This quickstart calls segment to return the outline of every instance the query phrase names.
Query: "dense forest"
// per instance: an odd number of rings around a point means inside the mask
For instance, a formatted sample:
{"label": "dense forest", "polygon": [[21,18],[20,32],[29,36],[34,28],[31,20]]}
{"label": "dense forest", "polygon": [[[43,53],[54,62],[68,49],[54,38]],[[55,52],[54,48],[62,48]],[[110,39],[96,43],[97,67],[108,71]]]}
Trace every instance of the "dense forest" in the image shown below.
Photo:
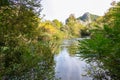
{"label": "dense forest", "polygon": [[[52,20],[53,21],[47,20],[42,20],[42,16],[40,14],[42,10],[41,1],[42,0],[0,0],[0,80],[55,80],[54,64],[54,54],[58,53],[58,47],[62,40],[67,39],[90,36],[90,39],[86,39],[81,41],[79,41],[79,45],[78,47],[80,56],[85,60],[86,60],[86,62],[92,65],[91,70],[89,70],[88,74],[98,80],[102,80],[104,79],[109,80],[108,77],[112,80],[119,80],[120,78],[120,53],[119,55],[120,49],[120,16],[120,2],[114,4],[104,16],[98,16],[87,12],[82,16],[76,18],[74,14],[70,14],[68,18],[66,19],[65,24],[56,19]],[[93,63],[97,64],[92,66]]]}

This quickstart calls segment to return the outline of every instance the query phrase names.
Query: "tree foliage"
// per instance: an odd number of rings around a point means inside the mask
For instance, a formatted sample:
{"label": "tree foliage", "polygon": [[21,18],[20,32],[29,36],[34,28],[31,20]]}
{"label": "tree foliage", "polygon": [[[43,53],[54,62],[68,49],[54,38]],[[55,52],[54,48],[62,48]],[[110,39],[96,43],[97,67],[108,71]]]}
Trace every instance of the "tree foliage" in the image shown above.
{"label": "tree foliage", "polygon": [[75,36],[76,37],[80,37],[81,36],[80,33],[81,29],[83,29],[83,25],[75,18],[74,14],[71,14],[67,20],[66,21],[66,27],[68,31],[69,36],[71,37]]}
{"label": "tree foliage", "polygon": [[[42,39],[41,41],[38,41],[38,39],[39,33],[37,29],[40,22],[39,13],[39,8],[41,11],[41,5],[39,5],[39,1],[41,0],[0,0],[0,79],[3,80],[13,80],[30,79],[39,79],[43,80],[44,79],[49,79],[49,80],[54,76],[52,76],[54,73],[52,69],[53,65],[53,56],[50,45],[46,42],[42,43]],[[46,60],[49,59],[48,61]],[[44,72],[43,70],[44,68]],[[32,74],[32,78],[31,76]],[[38,64],[39,63],[41,64]]]}
{"label": "tree foliage", "polygon": [[93,30],[92,34],[91,39],[86,39],[88,40],[81,41],[79,46],[80,54],[83,58],[84,59],[88,62],[90,63],[94,63],[95,62],[97,66],[97,71],[98,69],[102,69],[105,71],[101,71],[101,77],[95,77],[95,76],[93,77],[101,80],[102,79],[106,79],[108,80],[110,76],[110,79],[113,80],[119,80],[120,78],[120,71],[119,73],[120,67],[120,37],[120,15],[119,17],[120,13],[120,3],[119,1],[116,5],[109,9],[109,13],[108,11],[103,18],[104,24],[103,30],[102,28],[101,28],[94,30]]}

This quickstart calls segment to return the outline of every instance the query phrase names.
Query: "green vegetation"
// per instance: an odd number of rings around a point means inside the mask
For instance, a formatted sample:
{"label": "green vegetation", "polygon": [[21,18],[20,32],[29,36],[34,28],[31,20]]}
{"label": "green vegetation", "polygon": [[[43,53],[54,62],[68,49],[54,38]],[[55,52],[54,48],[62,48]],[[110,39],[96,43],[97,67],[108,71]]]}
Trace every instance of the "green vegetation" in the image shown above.
{"label": "green vegetation", "polygon": [[80,23],[80,21],[76,19],[78,18],[75,18],[74,14],[71,14],[67,20],[66,18],[66,24],[65,28],[66,28],[68,35],[70,38],[77,37],[81,37],[81,33],[80,35],[81,30],[85,27]]}
{"label": "green vegetation", "polygon": [[101,20],[100,18],[101,25],[103,25],[103,27],[97,27],[96,29],[92,30],[91,39],[87,39],[82,41],[80,41],[79,49],[80,53],[80,56],[89,63],[93,65],[92,71],[87,73],[95,79],[100,80],[104,80],[102,79],[108,80],[110,76],[110,80],[119,80],[120,78],[120,47],[120,2],[116,4],[111,8],[109,10]]}
{"label": "green vegetation", "polygon": [[[92,64],[96,63],[95,64],[97,65],[93,65],[92,71],[87,73],[97,79],[108,79],[109,77],[113,80],[119,80],[120,78],[120,53],[119,55],[120,49],[120,2],[116,4],[111,8],[109,10],[104,16],[99,17],[99,16],[88,13],[86,13],[82,16],[78,18],[75,18],[74,14],[71,14],[66,20],[65,26],[62,22],[58,21],[60,20],[55,19],[52,21],[47,20],[43,21],[40,17],[40,13],[42,9],[41,6],[40,1],[42,0],[0,0],[0,79],[3,80],[17,80],[26,79],[31,80],[29,79],[40,80],[53,80],[55,72],[54,71],[54,54],[59,52],[59,43],[64,39],[75,38],[89,36],[92,38],[81,41],[79,46],[80,56],[89,63]],[[72,56],[78,49],[79,48],[75,45],[71,45],[68,49]],[[89,74],[93,72],[95,74]],[[100,70],[98,71],[93,71],[95,70]]]}
{"label": "green vegetation", "polygon": [[[10,0],[1,0],[0,3],[0,79],[5,80],[13,80],[30,79],[45,80],[45,79],[49,80],[53,80],[54,76],[54,58],[53,51],[51,51],[55,49],[55,42],[53,45],[54,40],[57,40],[63,37],[61,35],[62,32],[59,30],[62,24],[63,23],[57,22],[56,21],[50,22],[47,21],[43,22],[42,23],[41,18],[38,17],[41,10],[40,0],[34,0],[36,1],[30,0],[16,0],[18,1]],[[54,27],[53,25],[54,22]],[[57,27],[58,25],[58,29]]]}

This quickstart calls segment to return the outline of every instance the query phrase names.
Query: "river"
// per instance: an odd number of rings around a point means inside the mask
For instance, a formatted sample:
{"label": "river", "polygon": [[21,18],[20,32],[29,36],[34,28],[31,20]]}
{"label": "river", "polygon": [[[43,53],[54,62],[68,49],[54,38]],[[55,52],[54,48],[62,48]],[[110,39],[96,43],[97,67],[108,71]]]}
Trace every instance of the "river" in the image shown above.
{"label": "river", "polygon": [[55,55],[55,60],[56,64],[55,69],[55,74],[56,78],[59,78],[61,80],[91,80],[93,79],[88,76],[84,76],[86,73],[85,68],[88,66],[87,63],[75,55],[73,55],[71,56],[68,48],[69,48],[70,45],[75,44],[76,44],[77,40],[83,40],[80,38],[76,38],[78,39],[65,40],[63,41],[63,45],[62,43],[60,49],[61,47],[61,49],[58,55]]}

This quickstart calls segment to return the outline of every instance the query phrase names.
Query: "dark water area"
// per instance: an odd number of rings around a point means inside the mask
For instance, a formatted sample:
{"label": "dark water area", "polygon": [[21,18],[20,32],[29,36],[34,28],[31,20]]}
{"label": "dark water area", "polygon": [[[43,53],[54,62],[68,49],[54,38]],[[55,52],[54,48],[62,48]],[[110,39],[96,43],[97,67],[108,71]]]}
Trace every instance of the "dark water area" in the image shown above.
{"label": "dark water area", "polygon": [[69,46],[73,45],[71,44],[76,44],[77,40],[82,40],[80,39],[76,38],[78,39],[66,40],[64,40],[64,41],[60,48],[61,48],[61,49],[58,55],[55,55],[55,59],[54,57],[56,63],[55,70],[55,74],[56,78],[59,78],[61,80],[91,80],[93,79],[88,76],[85,76],[86,74],[85,68],[88,66],[86,62],[81,60],[79,56],[78,58],[75,54],[71,56],[69,49]]}

